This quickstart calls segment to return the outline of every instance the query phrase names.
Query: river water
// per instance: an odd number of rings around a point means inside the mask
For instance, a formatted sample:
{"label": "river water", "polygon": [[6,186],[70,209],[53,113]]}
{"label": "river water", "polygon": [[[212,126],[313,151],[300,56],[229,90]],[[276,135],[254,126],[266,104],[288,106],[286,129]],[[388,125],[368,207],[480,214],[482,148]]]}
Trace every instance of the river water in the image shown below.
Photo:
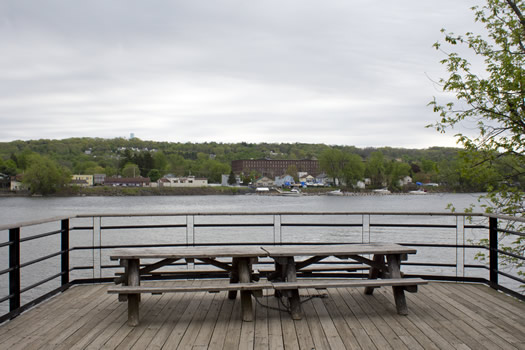
{"label": "river water", "polygon": [[313,196],[294,197],[257,195],[215,196],[171,196],[117,197],[81,197],[47,198],[43,197],[19,198],[6,197],[0,198],[0,223],[5,224],[43,219],[51,217],[84,214],[132,213],[141,213],[206,212],[275,212],[308,211],[330,212],[337,211],[381,211],[390,212],[394,211],[407,212],[442,212],[446,211],[447,204],[452,203],[459,212],[471,204],[477,205],[478,194],[442,194],[410,195],[399,195]]}
{"label": "river water", "polygon": [[[62,216],[139,213],[276,212],[447,212],[446,206],[451,203],[459,212],[471,205],[478,205],[478,194],[442,194],[410,195],[405,195],[306,196],[288,197],[267,195],[207,196],[167,196],[121,197],[11,198],[0,198],[0,222],[5,225]],[[380,241],[411,243],[441,243],[454,244],[458,242],[457,230],[434,230],[410,232],[405,229],[376,229],[365,238],[361,227],[353,229],[339,228],[327,230],[296,228],[287,229],[283,238],[276,238],[272,228],[251,231],[250,235],[241,229],[232,229],[213,231],[202,230],[191,238],[185,231],[165,230],[153,235],[147,230],[136,230],[132,232],[118,233],[99,238],[90,231],[75,231],[71,233],[71,246],[98,244],[111,244],[236,242],[269,242],[278,240],[300,242],[341,242]],[[413,261],[438,262],[450,263],[464,258],[468,264],[474,262],[474,252],[459,254],[455,248],[442,250],[420,247]],[[56,236],[44,240],[30,241],[22,245],[22,262],[56,252],[60,244]],[[60,262],[58,257],[50,262],[35,264],[26,272],[22,269],[22,287],[30,285],[39,279],[56,273]],[[94,258],[91,251],[71,253],[72,265],[108,264],[107,251]],[[487,233],[485,229],[481,232],[469,231],[462,234],[459,242],[480,238]],[[0,277],[0,298],[7,295],[8,279],[6,275]],[[23,301],[45,292],[47,287],[40,287],[34,291],[21,294]],[[7,247],[0,249],[0,270],[7,268]],[[453,274],[458,272],[450,269],[429,267],[423,272]],[[446,219],[446,224],[455,224],[455,218],[438,218],[428,217],[427,223],[436,223]],[[183,218],[161,218],[154,223],[172,223],[176,220],[187,220]],[[119,224],[128,219],[119,218],[114,221],[108,218],[104,225]],[[0,243],[8,239],[8,231],[0,231]],[[86,221],[80,224],[98,224],[92,219],[77,219]],[[22,229],[22,236],[32,234],[31,229]],[[79,273],[78,277],[90,277],[90,271]],[[0,305],[0,312],[6,310],[7,302]],[[49,288],[56,287],[59,282],[57,278]],[[362,223],[362,216],[358,216],[355,223]],[[333,221],[341,219],[334,216]]]}

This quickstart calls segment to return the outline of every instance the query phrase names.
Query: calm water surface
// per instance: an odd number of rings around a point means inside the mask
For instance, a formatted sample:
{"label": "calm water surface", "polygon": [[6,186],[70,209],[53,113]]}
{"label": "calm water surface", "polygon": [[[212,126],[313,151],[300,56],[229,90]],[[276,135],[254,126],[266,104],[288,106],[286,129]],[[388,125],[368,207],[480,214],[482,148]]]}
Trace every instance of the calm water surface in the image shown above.
{"label": "calm water surface", "polygon": [[478,194],[429,194],[425,195],[385,195],[351,196],[311,196],[293,197],[249,195],[227,196],[157,196],[135,197],[82,197],[48,198],[41,197],[31,198],[0,198],[0,222],[7,224],[31,220],[35,220],[58,216],[81,214],[124,213],[151,213],[198,212],[249,212],[253,211],[262,212],[317,211],[363,211],[438,212],[444,212],[447,204],[451,203],[460,211],[472,204],[477,204]]}

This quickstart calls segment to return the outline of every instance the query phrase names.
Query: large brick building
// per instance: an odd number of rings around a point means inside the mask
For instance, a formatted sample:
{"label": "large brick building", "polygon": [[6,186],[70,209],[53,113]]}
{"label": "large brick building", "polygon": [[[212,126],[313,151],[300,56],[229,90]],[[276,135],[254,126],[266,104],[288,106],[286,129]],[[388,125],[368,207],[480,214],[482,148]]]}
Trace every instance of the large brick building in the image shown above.
{"label": "large brick building", "polygon": [[282,160],[262,159],[236,160],[232,161],[232,171],[236,174],[242,174],[240,173],[248,174],[253,171],[255,171],[264,176],[272,177],[284,175],[290,166],[296,166],[298,172],[305,172],[316,177],[320,172],[318,160]]}

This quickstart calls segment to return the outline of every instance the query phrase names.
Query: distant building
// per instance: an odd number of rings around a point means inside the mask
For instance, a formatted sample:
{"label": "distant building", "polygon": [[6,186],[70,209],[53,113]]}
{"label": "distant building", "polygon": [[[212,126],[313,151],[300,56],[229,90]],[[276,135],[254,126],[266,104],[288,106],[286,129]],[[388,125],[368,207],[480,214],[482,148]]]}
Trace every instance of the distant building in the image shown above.
{"label": "distant building", "polygon": [[315,179],[315,184],[318,186],[326,186],[331,184],[332,183],[332,179],[328,177],[325,173],[323,173],[318,175],[317,175]]}
{"label": "distant building", "polygon": [[255,182],[255,185],[258,187],[273,187],[274,185],[274,181],[267,177],[263,177],[259,179],[258,178]]}
{"label": "distant building", "polygon": [[27,190],[30,188],[22,182],[23,176],[22,174],[17,174],[19,175],[13,176],[11,177],[10,188],[11,191],[16,191]]}
{"label": "distant building", "polygon": [[105,184],[106,186],[121,187],[149,187],[150,181],[150,179],[146,177],[125,178],[119,177],[108,177],[106,178],[105,179]]}
{"label": "distant building", "polygon": [[405,186],[412,183],[412,178],[410,176],[406,176],[404,177],[398,181],[400,187],[401,186]]}
{"label": "distant building", "polygon": [[208,186],[208,180],[205,178],[197,178],[193,176],[181,177],[166,176],[159,180],[159,187],[201,187]]}
{"label": "distant building", "polygon": [[78,174],[76,175],[72,175],[70,184],[73,185],[77,185],[83,187],[93,186],[93,180],[94,176],[92,175],[82,175]]}
{"label": "distant building", "polygon": [[105,174],[94,174],[94,178],[93,183],[95,185],[104,185],[106,176]]}
{"label": "distant building", "polygon": [[272,178],[285,174],[290,166],[295,166],[298,172],[305,172],[309,174],[316,175],[320,173],[319,164],[318,160],[283,160],[261,159],[255,160],[234,160],[231,165],[232,169],[235,174],[242,174],[240,173],[248,174],[253,171],[259,173],[260,175]]}
{"label": "distant building", "polygon": [[299,179],[300,183],[304,186],[304,185],[309,186],[313,186],[315,182],[315,177],[311,175],[306,174],[304,175],[299,175]]}

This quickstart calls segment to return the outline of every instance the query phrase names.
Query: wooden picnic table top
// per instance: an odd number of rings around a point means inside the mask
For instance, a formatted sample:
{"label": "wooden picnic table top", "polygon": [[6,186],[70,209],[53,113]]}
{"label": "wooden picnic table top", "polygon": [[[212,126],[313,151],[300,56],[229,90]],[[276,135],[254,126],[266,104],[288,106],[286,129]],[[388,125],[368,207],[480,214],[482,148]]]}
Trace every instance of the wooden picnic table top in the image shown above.
{"label": "wooden picnic table top", "polygon": [[267,252],[263,251],[259,246],[255,246],[204,246],[164,247],[142,248],[119,248],[111,252],[110,256],[112,260],[119,259],[129,259],[168,258],[172,259],[195,258],[239,257],[263,257],[267,256]]}
{"label": "wooden picnic table top", "polygon": [[125,248],[116,249],[110,254],[111,260],[122,259],[143,259],[168,258],[172,259],[195,258],[242,257],[265,257],[300,256],[344,256],[364,254],[412,254],[416,253],[416,249],[402,246],[393,243],[385,244],[345,244],[323,245],[306,245],[260,246],[251,245],[225,246],[203,246],[181,247]]}
{"label": "wooden picnic table top", "polygon": [[377,243],[372,243],[370,244],[346,244],[324,245],[295,245],[273,246],[262,246],[261,248],[267,252],[269,257],[300,256],[344,256],[366,254],[415,254],[417,249],[406,247],[392,243],[387,244]]}

